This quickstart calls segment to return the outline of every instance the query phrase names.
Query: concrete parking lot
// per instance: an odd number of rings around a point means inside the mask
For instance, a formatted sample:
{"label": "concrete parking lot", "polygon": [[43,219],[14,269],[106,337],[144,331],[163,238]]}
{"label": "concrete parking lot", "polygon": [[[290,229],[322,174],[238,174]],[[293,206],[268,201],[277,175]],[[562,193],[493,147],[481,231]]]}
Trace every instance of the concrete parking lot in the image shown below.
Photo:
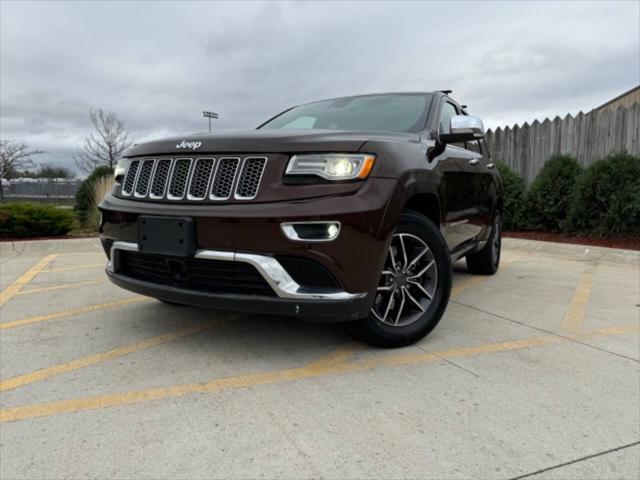
{"label": "concrete parking lot", "polygon": [[494,277],[471,276],[458,264],[451,303],[438,329],[414,347],[382,351],[352,341],[340,325],[302,323],[293,319],[226,313],[171,306],[118,289],[107,281],[103,272],[104,258],[96,239],[0,243],[1,278],[0,369],[0,475],[3,479],[64,478],[515,478],[638,478],[640,472],[640,257],[637,252],[506,240],[501,271]]}

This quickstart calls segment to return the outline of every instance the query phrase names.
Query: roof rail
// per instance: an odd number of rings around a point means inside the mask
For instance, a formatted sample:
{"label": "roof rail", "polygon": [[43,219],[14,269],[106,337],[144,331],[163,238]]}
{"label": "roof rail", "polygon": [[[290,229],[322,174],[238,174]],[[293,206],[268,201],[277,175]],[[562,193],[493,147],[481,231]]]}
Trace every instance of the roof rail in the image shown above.
{"label": "roof rail", "polygon": [[448,90],[450,89],[446,90],[440,90],[438,91],[444,94],[447,95],[452,93],[452,90]]}

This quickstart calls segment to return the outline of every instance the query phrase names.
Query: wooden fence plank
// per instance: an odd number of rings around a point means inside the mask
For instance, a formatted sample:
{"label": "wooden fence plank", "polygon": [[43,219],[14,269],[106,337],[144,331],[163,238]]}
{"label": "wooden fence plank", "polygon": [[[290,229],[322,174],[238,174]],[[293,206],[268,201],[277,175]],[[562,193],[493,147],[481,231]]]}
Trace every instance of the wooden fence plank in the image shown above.
{"label": "wooden fence plank", "polygon": [[493,159],[505,163],[522,176],[527,184],[531,183],[547,160],[553,155],[566,154],[574,156],[583,167],[614,152],[625,151],[636,156],[640,156],[640,103],[636,103],[629,108],[621,107],[615,110],[597,112],[593,111],[586,114],[580,112],[574,117],[569,114],[563,118],[545,119],[541,122],[536,120],[531,124],[525,123],[521,126],[506,127],[487,131],[486,141]]}

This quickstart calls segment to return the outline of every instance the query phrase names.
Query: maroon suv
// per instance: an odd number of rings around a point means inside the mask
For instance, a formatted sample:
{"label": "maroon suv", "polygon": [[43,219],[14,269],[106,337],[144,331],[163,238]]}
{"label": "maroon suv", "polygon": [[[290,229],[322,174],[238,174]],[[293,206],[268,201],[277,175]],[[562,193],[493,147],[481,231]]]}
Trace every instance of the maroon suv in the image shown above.
{"label": "maroon suv", "polygon": [[452,278],[452,262],[465,256],[470,272],[493,275],[499,266],[500,250],[501,183],[484,141],[483,121],[470,115],[445,92],[396,93],[339,98],[302,105],[284,111],[254,130],[234,133],[201,134],[134,145],[116,167],[114,188],[102,202],[101,240],[109,259],[107,274],[114,283],[126,289],[170,303],[233,310],[289,315],[305,319],[346,322],[350,331],[367,342],[382,346],[403,346],[419,340],[436,326],[448,303]]}

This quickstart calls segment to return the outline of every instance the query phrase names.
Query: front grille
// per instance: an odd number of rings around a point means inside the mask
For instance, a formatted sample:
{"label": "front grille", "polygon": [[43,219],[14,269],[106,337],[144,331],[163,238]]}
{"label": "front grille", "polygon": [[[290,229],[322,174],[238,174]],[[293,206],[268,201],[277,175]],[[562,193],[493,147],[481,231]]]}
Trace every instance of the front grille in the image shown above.
{"label": "front grille", "polygon": [[257,270],[250,264],[239,262],[165,256],[120,250],[118,254],[118,272],[135,279],[192,290],[221,294],[238,294],[268,296],[274,297],[275,293]]}
{"label": "front grille", "polygon": [[282,256],[278,255],[276,258],[293,279],[302,287],[317,288],[322,288],[341,289],[341,286],[333,273],[326,267],[320,263],[303,257],[287,256]]}
{"label": "front grille", "polygon": [[251,200],[257,197],[268,159],[261,156],[234,157],[224,156],[219,158],[210,157],[192,158],[166,158],[134,160],[130,163],[124,179],[121,192],[122,196],[143,199],[178,201],[223,201],[232,198],[236,200]]}

